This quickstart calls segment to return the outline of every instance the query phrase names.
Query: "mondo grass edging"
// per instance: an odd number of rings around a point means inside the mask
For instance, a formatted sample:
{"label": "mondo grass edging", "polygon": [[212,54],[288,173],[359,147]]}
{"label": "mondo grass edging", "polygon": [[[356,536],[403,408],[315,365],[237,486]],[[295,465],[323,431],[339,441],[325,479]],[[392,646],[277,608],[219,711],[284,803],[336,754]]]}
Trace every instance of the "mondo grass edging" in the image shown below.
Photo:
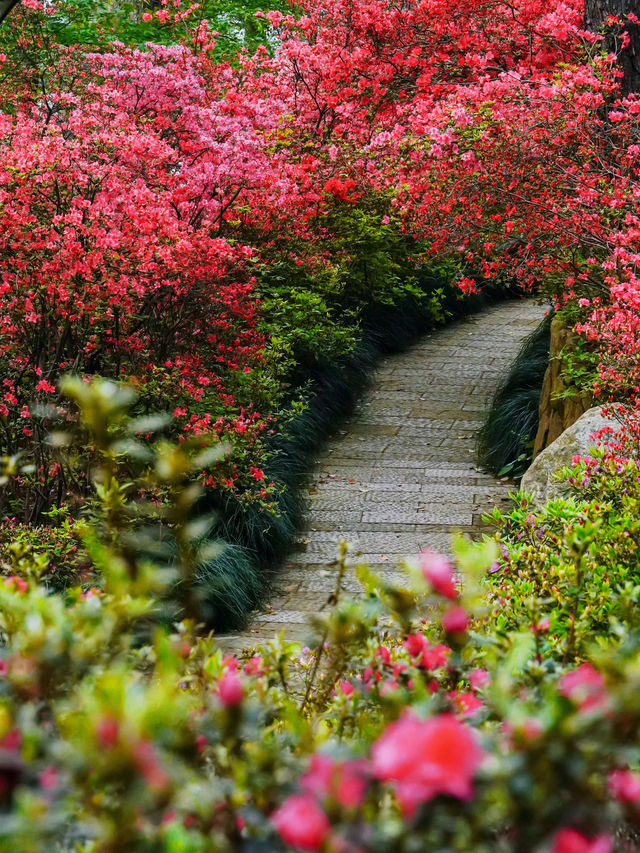
{"label": "mondo grass edging", "polygon": [[545,374],[549,363],[552,313],[551,311],[525,340],[512,365],[497,389],[491,403],[483,426],[478,436],[477,455],[480,464],[489,472],[496,476],[510,475],[516,479],[521,478],[531,461],[533,444],[538,427],[540,397]]}
{"label": "mondo grass edging", "polygon": [[[289,422],[284,433],[274,435],[269,443],[270,457],[264,466],[265,480],[275,484],[274,513],[252,505],[246,507],[236,498],[220,490],[210,489],[196,506],[197,516],[210,515],[213,521],[210,537],[222,548],[217,556],[199,566],[196,575],[197,592],[200,598],[203,622],[219,632],[244,627],[248,615],[265,601],[273,577],[280,564],[291,551],[304,519],[305,500],[303,490],[319,450],[353,411],[368,384],[373,370],[381,356],[404,350],[422,335],[452,320],[471,314],[497,301],[517,297],[520,293],[512,288],[486,284],[479,293],[466,295],[439,280],[430,279],[423,284],[426,299],[412,297],[397,305],[373,304],[363,312],[360,340],[350,355],[338,362],[318,361],[308,367],[306,378],[312,391],[304,411]],[[439,309],[435,312],[427,296],[440,292]]]}

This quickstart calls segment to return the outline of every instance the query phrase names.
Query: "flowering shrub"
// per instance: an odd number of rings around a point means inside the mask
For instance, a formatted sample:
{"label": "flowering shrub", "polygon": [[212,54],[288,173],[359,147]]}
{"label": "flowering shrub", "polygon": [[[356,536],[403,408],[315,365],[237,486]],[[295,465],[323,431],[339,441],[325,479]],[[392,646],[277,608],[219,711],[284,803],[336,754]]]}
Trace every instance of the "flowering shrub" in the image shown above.
{"label": "flowering shrub", "polygon": [[[483,574],[496,556],[495,544],[456,543],[456,569],[465,576],[465,590],[456,584],[453,564],[429,551],[407,566],[404,584],[385,583],[363,566],[354,566],[367,594],[354,602],[345,598],[341,586],[350,567],[346,547],[341,545],[333,607],[316,619],[317,641],[308,649],[275,640],[240,661],[217,650],[214,636],[198,636],[194,621],[163,622],[165,585],[182,586],[186,614],[195,568],[207,545],[187,517],[196,492],[188,474],[202,463],[202,446],[151,442],[142,481],[169,493],[160,517],[121,476],[122,434],[133,399],[123,388],[75,382],[66,386],[81,408],[99,457],[93,474],[101,501],[93,525],[81,524],[78,532],[96,571],[96,584],[56,594],[39,583],[42,567],[29,551],[0,585],[0,626],[4,642],[0,657],[0,849],[38,851],[54,843],[63,851],[159,850],[216,851],[243,849],[322,851],[405,849],[476,851],[605,851],[633,849],[640,787],[637,702],[640,638],[637,609],[631,607],[608,645],[589,649],[581,666],[571,647],[553,671],[542,668],[524,622],[495,636],[482,620],[496,605],[482,590]],[[174,537],[173,560],[165,561],[154,532],[158,520]],[[113,430],[99,429],[108,408]]]}
{"label": "flowering shrub", "polygon": [[[207,436],[234,449],[198,474],[206,485],[265,510],[277,506],[279,485],[268,476],[267,436],[305,405],[299,390],[320,358],[340,359],[354,347],[361,318],[374,305],[423,296],[427,270],[444,272],[420,303],[435,317],[442,315],[443,285],[456,280],[464,292],[473,292],[479,279],[537,287],[578,318],[579,331],[596,348],[600,366],[595,391],[624,401],[628,436],[637,435],[638,96],[622,97],[615,57],[602,49],[611,39],[584,30],[581,0],[405,3],[304,0],[294,14],[272,9],[252,16],[257,31],[268,33],[269,45],[222,62],[205,8],[161,6],[143,13],[136,36],[125,13],[122,33],[132,44],[62,45],[55,32],[72,7],[29,2],[8,20],[0,63],[0,362],[4,382],[0,404],[3,450],[35,457],[35,469],[22,472],[9,495],[9,515],[33,524],[61,504],[75,517],[86,501],[90,449],[73,471],[43,438],[63,412],[54,388],[62,370],[129,380],[138,390],[139,415],[161,406],[174,413],[173,436]],[[609,17],[604,25],[625,44],[625,20]],[[153,31],[164,43],[132,47]],[[221,15],[232,30],[239,18],[227,6]]]}
{"label": "flowering shrub", "polygon": [[[5,452],[26,452],[35,459],[35,468],[15,482],[10,511],[28,523],[38,523],[49,509],[66,501],[74,512],[85,488],[82,478],[72,474],[43,440],[59,412],[56,379],[66,370],[130,381],[137,387],[140,413],[160,406],[175,414],[174,427],[185,436],[205,432],[231,444],[235,452],[202,477],[206,483],[262,505],[274,497],[265,475],[265,435],[274,415],[290,415],[292,381],[304,385],[306,368],[319,358],[340,359],[354,346],[361,307],[423,293],[413,285],[415,244],[391,209],[392,194],[371,183],[339,178],[330,145],[314,159],[303,153],[309,143],[309,126],[301,125],[294,135],[280,128],[279,114],[287,115],[292,92],[268,86],[276,67],[263,51],[235,66],[214,61],[199,24],[178,45],[149,45],[142,51],[116,43],[101,51],[58,44],[48,24],[59,14],[55,7],[34,3],[17,10],[1,33],[6,46],[0,79],[0,208],[3,226],[0,247],[0,359],[4,381],[0,404]],[[431,292],[434,317],[442,300]]]}
{"label": "flowering shrub", "polygon": [[497,538],[501,545],[501,556],[492,569],[489,584],[490,598],[498,608],[492,620],[498,633],[532,628],[529,643],[535,647],[537,663],[550,670],[570,660],[584,660],[595,643],[603,646],[618,642],[615,626],[631,622],[640,592],[637,553],[640,482],[635,461],[623,462],[601,451],[599,455],[579,460],[577,467],[559,472],[573,488],[573,497],[553,501],[543,508],[534,508],[525,495],[519,495],[515,508],[505,515],[495,509],[492,518],[497,527]]}

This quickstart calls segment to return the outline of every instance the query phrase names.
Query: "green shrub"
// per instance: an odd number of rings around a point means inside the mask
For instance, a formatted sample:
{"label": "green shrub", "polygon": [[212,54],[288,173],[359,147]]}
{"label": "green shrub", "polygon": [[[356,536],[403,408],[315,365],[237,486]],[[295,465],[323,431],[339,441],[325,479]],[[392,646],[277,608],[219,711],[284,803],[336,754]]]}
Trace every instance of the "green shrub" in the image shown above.
{"label": "green shrub", "polygon": [[587,657],[594,644],[603,647],[617,644],[625,625],[634,621],[640,598],[640,487],[638,466],[632,461],[625,464],[602,455],[582,460],[573,470],[565,469],[560,475],[573,486],[574,494],[571,498],[555,500],[540,508],[533,506],[528,495],[518,494],[514,509],[505,514],[496,509],[490,519],[497,525],[497,537],[503,554],[488,584],[489,600],[496,605],[491,624],[499,636],[505,632],[533,628],[538,657],[547,669]]}
{"label": "green shrub", "polygon": [[[180,588],[184,616],[192,612],[197,567],[211,548],[205,529],[189,521],[189,507],[198,494],[189,480],[205,449],[149,442],[144,449],[126,442],[128,399],[111,386],[69,386],[89,423],[108,413],[114,427],[93,437],[99,457],[93,473],[98,493],[94,521],[77,527],[94,570],[95,586],[51,593],[38,581],[43,567],[26,552],[0,587],[0,851],[32,853],[50,849],[80,853],[274,851],[436,851],[524,853],[633,850],[639,822],[639,690],[640,616],[633,606],[618,624],[614,640],[592,650],[572,645],[552,672],[544,668],[529,619],[520,614],[493,636],[494,599],[483,591],[483,575],[498,553],[494,542],[455,544],[456,568],[465,578],[464,592],[456,586],[450,561],[428,552],[407,566],[402,583],[387,583],[359,564],[354,567],[365,591],[356,601],[345,598],[342,586],[350,565],[346,545],[340,546],[332,605],[315,618],[317,640],[310,650],[275,639],[242,663],[217,651],[214,636],[199,636],[194,620],[167,621],[166,591]],[[139,476],[146,486],[167,491],[161,513],[121,478],[120,456],[146,457]],[[568,548],[579,539],[577,526],[565,535]],[[597,476],[590,476],[585,489],[598,488]],[[576,652],[590,660],[576,669]]]}

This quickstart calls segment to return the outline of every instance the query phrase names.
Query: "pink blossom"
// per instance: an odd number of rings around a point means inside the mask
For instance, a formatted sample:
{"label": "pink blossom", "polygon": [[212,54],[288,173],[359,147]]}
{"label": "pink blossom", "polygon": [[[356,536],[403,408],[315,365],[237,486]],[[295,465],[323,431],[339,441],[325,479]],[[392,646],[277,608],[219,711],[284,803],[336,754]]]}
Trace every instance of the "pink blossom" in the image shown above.
{"label": "pink blossom", "polygon": [[308,794],[289,796],[277,811],[272,815],[271,820],[283,841],[295,849],[305,851],[318,851],[329,834],[330,828],[329,820],[312,795]]}
{"label": "pink blossom", "polygon": [[450,714],[445,714],[426,720],[421,720],[408,711],[399,720],[389,725],[381,737],[373,746],[372,755],[374,775],[380,780],[394,783],[395,792],[405,814],[411,816],[419,805],[427,802],[440,793],[468,801],[473,797],[472,778],[483,758],[483,753],[477,744],[473,731]]}
{"label": "pink blossom", "polygon": [[251,658],[245,665],[244,670],[248,675],[263,675],[263,665],[262,660],[260,656],[256,655]]}
{"label": "pink blossom", "polygon": [[301,788],[305,791],[323,799],[329,797],[335,800],[345,808],[356,808],[361,805],[364,799],[368,782],[368,775],[367,762],[360,759],[345,761],[337,761],[326,755],[316,754],[312,758],[309,770],[301,779]]}
{"label": "pink blossom", "polygon": [[609,788],[614,797],[620,801],[637,803],[640,802],[640,776],[628,770],[616,770],[609,774],[608,780]]}
{"label": "pink blossom", "polygon": [[217,693],[220,700],[225,707],[233,707],[238,705],[242,702],[244,691],[242,681],[240,677],[235,670],[227,669],[223,674],[218,683],[217,688]]}
{"label": "pink blossom", "polygon": [[470,621],[468,614],[462,606],[451,606],[444,614],[442,618],[442,624],[446,632],[455,634],[464,633],[468,628]]}
{"label": "pink blossom", "polygon": [[483,688],[488,685],[490,678],[488,671],[483,669],[477,668],[469,676],[469,683],[474,690],[478,690]]}
{"label": "pink blossom", "polygon": [[47,789],[51,789],[57,787],[59,780],[58,772],[54,765],[49,765],[40,773],[39,780],[41,787]]}
{"label": "pink blossom", "polygon": [[607,694],[604,677],[589,664],[585,663],[573,671],[568,673],[561,678],[558,684],[560,694],[577,704],[581,711],[597,710],[607,703]]}
{"label": "pink blossom", "polygon": [[591,841],[575,830],[570,828],[563,828],[555,837],[550,853],[611,853],[612,849],[612,844],[610,839],[606,835],[601,835]]}
{"label": "pink blossom", "polygon": [[420,565],[424,576],[430,584],[435,592],[449,599],[456,599],[457,593],[453,572],[450,561],[442,555],[425,548],[420,555]]}

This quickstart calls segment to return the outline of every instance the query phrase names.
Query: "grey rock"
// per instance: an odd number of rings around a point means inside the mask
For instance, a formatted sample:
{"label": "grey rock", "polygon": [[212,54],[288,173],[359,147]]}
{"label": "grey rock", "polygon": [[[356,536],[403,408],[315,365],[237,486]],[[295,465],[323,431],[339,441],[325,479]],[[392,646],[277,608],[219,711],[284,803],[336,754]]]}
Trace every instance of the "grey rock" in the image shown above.
{"label": "grey rock", "polygon": [[567,492],[567,485],[559,481],[556,476],[557,472],[565,466],[571,466],[573,457],[577,455],[587,456],[592,448],[596,447],[598,443],[589,437],[604,427],[609,426],[616,430],[620,426],[615,419],[602,417],[602,406],[597,406],[588,410],[579,419],[538,455],[523,476],[520,487],[523,491],[532,495],[536,504],[541,505],[550,500],[565,496]]}

